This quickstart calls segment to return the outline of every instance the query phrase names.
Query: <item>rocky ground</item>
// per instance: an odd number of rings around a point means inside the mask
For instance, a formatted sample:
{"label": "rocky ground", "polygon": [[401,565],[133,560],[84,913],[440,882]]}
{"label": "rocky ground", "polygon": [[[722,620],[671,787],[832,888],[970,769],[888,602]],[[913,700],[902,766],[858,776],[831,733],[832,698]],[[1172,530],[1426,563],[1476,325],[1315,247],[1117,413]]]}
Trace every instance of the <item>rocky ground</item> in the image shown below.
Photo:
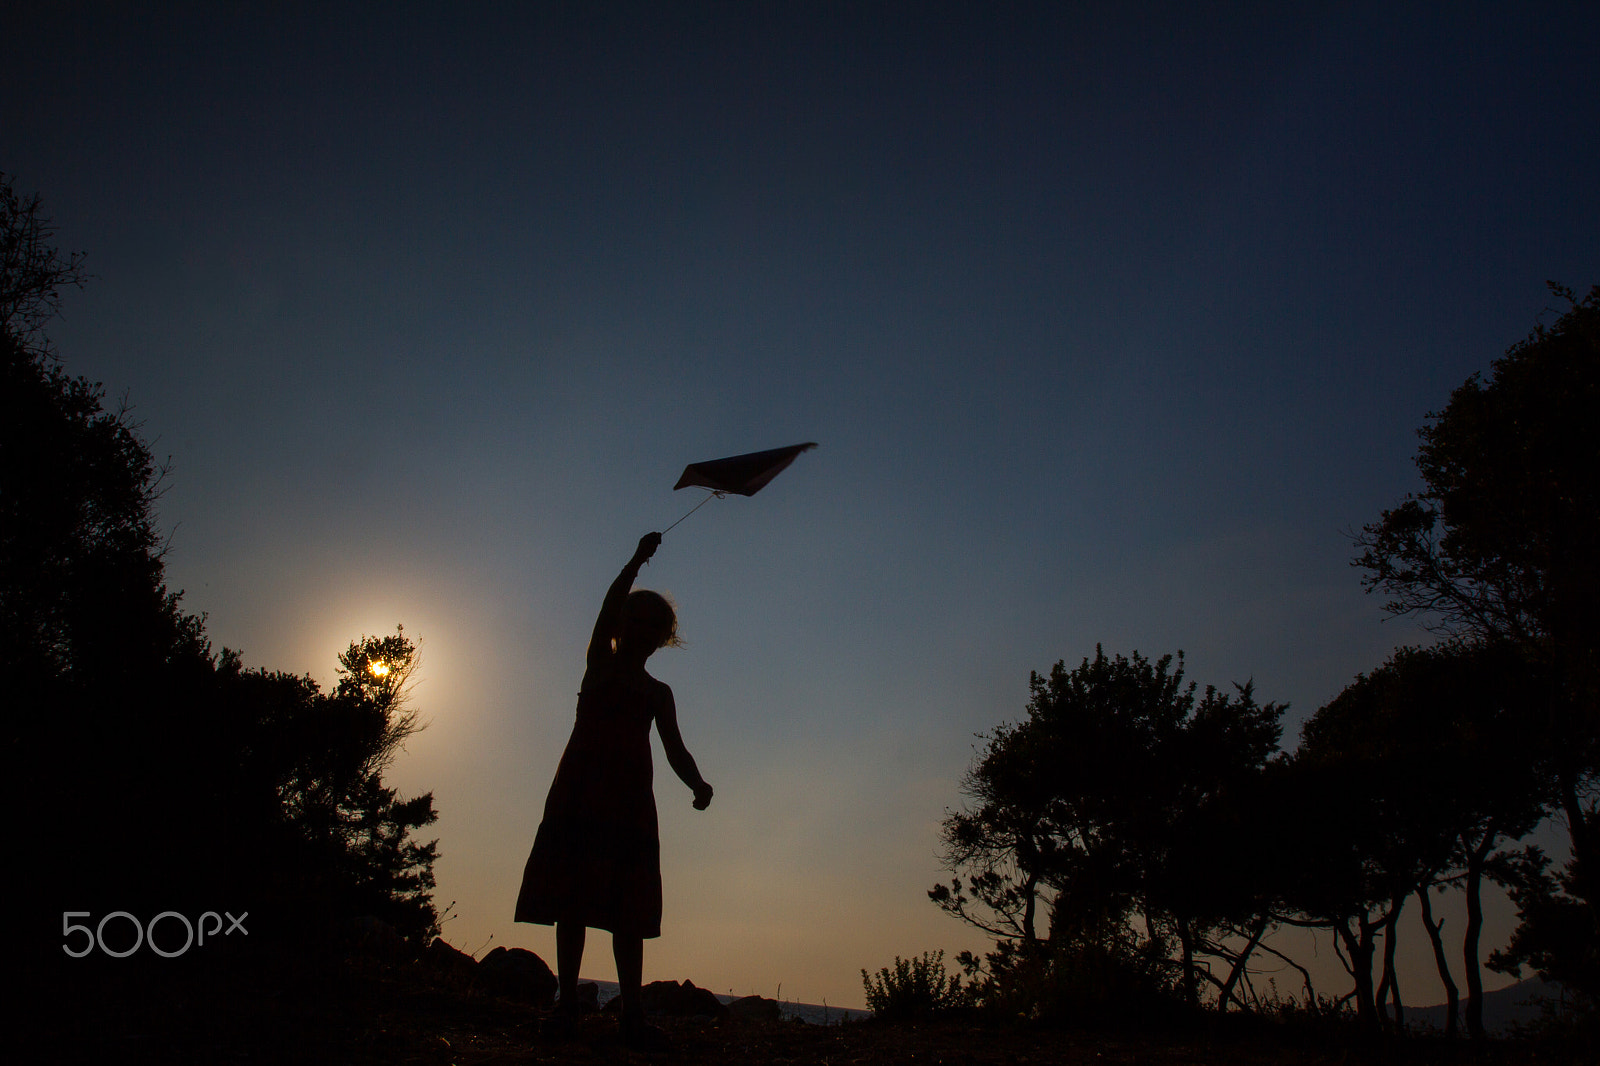
{"label": "rocky ground", "polygon": [[399,967],[332,967],[266,986],[209,977],[157,984],[115,975],[78,984],[26,1019],[6,1061],[99,1064],[274,1063],[471,1066],[522,1064],[694,1063],[721,1066],[758,1064],[836,1066],[963,1064],[1018,1066],[1143,1064],[1150,1066],[1395,1064],[1450,1063],[1508,1066],[1585,1061],[1530,1046],[1502,1043],[1479,1049],[1420,1040],[1364,1046],[1343,1035],[1316,1035],[1261,1026],[1161,1035],[1107,1034],[952,1020],[920,1025],[894,1025],[872,1020],[825,1027],[786,1021],[657,1017],[673,1043],[669,1051],[654,1056],[631,1052],[620,1040],[614,1018],[599,1013],[585,1018],[574,1036],[557,1042],[540,1036],[541,1011],[523,1003]]}

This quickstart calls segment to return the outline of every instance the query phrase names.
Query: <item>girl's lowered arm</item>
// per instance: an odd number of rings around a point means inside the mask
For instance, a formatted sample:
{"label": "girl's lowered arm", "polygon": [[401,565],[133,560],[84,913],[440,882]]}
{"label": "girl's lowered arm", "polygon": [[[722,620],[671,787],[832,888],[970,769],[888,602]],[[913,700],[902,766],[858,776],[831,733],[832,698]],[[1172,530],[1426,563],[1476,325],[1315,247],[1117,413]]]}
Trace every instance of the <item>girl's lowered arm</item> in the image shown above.
{"label": "girl's lowered arm", "polygon": [[661,534],[652,532],[641,538],[634,554],[607,590],[588,646],[587,663],[592,666],[608,658],[611,652],[611,641],[615,634],[622,607],[642,564],[652,557],[662,540]]}
{"label": "girl's lowered arm", "polygon": [[694,793],[694,806],[700,810],[706,809],[712,797],[713,789],[701,776],[696,763],[684,744],[676,718],[675,703],[668,689],[663,705],[657,712],[656,723],[669,764],[675,773]]}

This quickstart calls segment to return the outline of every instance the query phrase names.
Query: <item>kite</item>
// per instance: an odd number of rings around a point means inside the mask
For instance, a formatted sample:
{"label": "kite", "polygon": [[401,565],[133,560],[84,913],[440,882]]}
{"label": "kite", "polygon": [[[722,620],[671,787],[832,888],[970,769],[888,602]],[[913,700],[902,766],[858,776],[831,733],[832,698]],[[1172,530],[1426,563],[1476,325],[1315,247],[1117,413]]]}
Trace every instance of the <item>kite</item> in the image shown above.
{"label": "kite", "polygon": [[691,464],[684,471],[673,490],[697,485],[711,490],[708,496],[666,530],[671,529],[712,498],[733,494],[752,496],[790,465],[799,454],[817,446],[815,441]]}
{"label": "kite", "polygon": [[799,454],[817,446],[814,441],[785,447],[692,464],[686,467],[674,490],[692,486],[702,486],[717,492],[752,496],[789,466]]}

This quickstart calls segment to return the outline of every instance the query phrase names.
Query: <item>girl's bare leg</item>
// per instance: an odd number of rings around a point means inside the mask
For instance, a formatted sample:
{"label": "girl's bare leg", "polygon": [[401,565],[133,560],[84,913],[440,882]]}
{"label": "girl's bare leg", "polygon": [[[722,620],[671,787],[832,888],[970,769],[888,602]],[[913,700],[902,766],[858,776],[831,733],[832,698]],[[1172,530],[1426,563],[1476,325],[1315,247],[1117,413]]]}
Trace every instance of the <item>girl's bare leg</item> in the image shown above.
{"label": "girl's bare leg", "polygon": [[645,1022],[641,998],[643,937],[613,934],[613,942],[622,1006],[620,1023],[625,1044],[632,1049],[653,1053],[667,1051],[671,1043],[661,1030]]}
{"label": "girl's bare leg", "polygon": [[619,993],[622,1003],[622,1017],[625,1022],[641,1021],[643,1017],[641,998],[643,938],[639,936],[613,934],[613,948],[619,984]]}
{"label": "girl's bare leg", "polygon": [[559,996],[561,1004],[569,1010],[577,1004],[577,988],[586,939],[586,926],[569,922],[557,922],[556,929]]}

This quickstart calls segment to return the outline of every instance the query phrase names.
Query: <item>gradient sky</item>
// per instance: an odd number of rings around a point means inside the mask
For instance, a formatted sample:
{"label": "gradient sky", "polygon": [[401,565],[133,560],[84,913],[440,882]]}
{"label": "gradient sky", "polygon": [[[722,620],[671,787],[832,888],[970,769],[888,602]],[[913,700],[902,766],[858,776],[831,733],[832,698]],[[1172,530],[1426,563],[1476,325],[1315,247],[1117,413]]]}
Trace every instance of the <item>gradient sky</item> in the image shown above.
{"label": "gradient sky", "polygon": [[[430,721],[389,775],[406,794],[432,790],[440,813],[439,903],[456,902],[445,935],[470,952],[491,941],[554,955],[552,931],[510,922],[518,881],[571,720],[594,610],[641,533],[668,525],[700,497],[670,489],[685,463],[805,440],[821,443],[757,497],[713,502],[672,533],[640,581],[675,597],[688,646],[651,661],[676,694],[685,738],[718,796],[704,815],[657,757],[666,896],[664,938],[647,946],[645,978],[860,1006],[859,968],[984,942],[925,900],[940,871],[936,830],[983,731],[1023,713],[1029,672],[1094,652],[1187,653],[1190,677],[1292,703],[1286,741],[1306,716],[1419,632],[1361,591],[1348,535],[1415,487],[1415,430],[1455,386],[1553,314],[1544,281],[1599,282],[1600,9],[1591,4],[917,4],[154,5],[5,4],[0,52],[0,167],[45,199],[65,248],[86,250],[95,279],[51,330],[67,366],[126,398],[171,473],[161,508],[170,584],[247,663],[331,679],[348,641],[403,625],[424,647],[418,702]],[[1430,959],[1416,951],[1403,974],[1409,1002],[1441,1000]],[[585,972],[613,976],[603,936]],[[1344,991],[1326,944],[1314,964]]]}

